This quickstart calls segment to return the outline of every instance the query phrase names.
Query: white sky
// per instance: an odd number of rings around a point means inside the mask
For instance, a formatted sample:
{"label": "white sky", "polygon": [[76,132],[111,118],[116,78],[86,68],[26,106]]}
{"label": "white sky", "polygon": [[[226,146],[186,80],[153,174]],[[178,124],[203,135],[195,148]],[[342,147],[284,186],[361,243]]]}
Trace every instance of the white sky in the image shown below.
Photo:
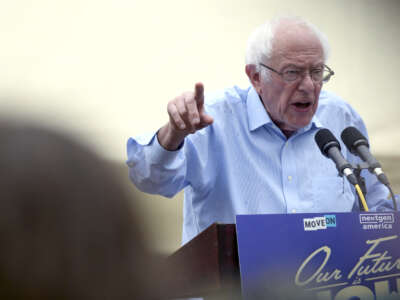
{"label": "white sky", "polygon": [[178,94],[193,87],[195,82],[202,81],[207,91],[234,85],[248,85],[244,70],[244,53],[248,36],[255,27],[276,14],[291,13],[305,17],[318,26],[328,35],[332,49],[331,59],[327,62],[337,74],[326,87],[348,100],[363,116],[369,130],[373,152],[399,155],[400,142],[399,99],[398,94],[400,61],[398,57],[400,50],[400,1],[346,0],[327,1],[316,0],[292,1],[276,0],[198,0],[139,1],[131,0],[15,0],[0,2],[0,111],[6,114],[35,119],[55,127],[65,128],[92,144],[109,158],[125,161],[125,142],[129,136],[158,129],[167,119],[166,103]]}

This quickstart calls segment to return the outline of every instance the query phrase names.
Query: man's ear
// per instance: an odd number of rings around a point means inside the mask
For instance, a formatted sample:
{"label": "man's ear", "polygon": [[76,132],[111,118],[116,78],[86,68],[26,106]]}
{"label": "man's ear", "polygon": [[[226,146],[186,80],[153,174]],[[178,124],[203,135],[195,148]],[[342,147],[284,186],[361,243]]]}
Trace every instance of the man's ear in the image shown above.
{"label": "man's ear", "polygon": [[256,91],[260,94],[261,92],[261,83],[260,72],[257,70],[256,65],[252,64],[247,64],[245,67],[245,71],[251,83]]}

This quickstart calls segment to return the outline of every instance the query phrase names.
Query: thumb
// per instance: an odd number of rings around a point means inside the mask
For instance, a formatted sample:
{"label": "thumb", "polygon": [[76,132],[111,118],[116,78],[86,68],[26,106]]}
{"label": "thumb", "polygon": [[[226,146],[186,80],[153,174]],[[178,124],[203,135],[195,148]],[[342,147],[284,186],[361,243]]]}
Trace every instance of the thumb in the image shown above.
{"label": "thumb", "polygon": [[204,107],[202,107],[199,111],[200,119],[200,123],[202,127],[207,126],[213,123],[213,118],[205,112]]}

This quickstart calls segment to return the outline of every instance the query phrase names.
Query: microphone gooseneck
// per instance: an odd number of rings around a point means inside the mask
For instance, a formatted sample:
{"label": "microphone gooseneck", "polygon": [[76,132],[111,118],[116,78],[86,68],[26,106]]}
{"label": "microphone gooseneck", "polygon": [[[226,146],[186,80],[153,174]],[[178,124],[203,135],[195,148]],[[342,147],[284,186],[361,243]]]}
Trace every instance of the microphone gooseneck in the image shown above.
{"label": "microphone gooseneck", "polygon": [[388,186],[390,185],[389,181],[382,169],[380,164],[371,153],[369,149],[369,144],[366,138],[362,134],[359,130],[354,127],[350,126],[343,130],[341,137],[346,146],[350,151],[352,153],[360,157],[363,161],[367,162],[368,166],[369,166],[368,170],[373,174],[377,176],[378,180],[385,185]]}
{"label": "microphone gooseneck", "polygon": [[360,157],[364,161],[368,164],[368,170],[378,178],[378,180],[388,188],[392,198],[394,210],[396,211],[398,210],[397,205],[394,194],[389,181],[387,177],[383,171],[380,164],[371,153],[369,149],[369,144],[367,140],[361,132],[357,128],[350,126],[343,130],[341,137],[346,146],[350,151],[352,153]]}
{"label": "microphone gooseneck", "polygon": [[357,178],[353,173],[351,164],[345,160],[341,152],[340,144],[333,134],[332,134],[330,130],[323,128],[318,131],[315,136],[315,140],[321,151],[323,155],[333,160],[340,175],[344,175],[348,179],[350,183],[354,185],[358,184]]}
{"label": "microphone gooseneck", "polygon": [[315,136],[315,140],[321,151],[323,155],[333,160],[340,175],[345,175],[349,182],[353,184],[359,197],[360,210],[367,211],[369,210],[363,194],[361,189],[358,183],[358,179],[353,172],[353,168],[351,164],[345,160],[341,152],[340,144],[330,130],[323,128],[318,131]]}

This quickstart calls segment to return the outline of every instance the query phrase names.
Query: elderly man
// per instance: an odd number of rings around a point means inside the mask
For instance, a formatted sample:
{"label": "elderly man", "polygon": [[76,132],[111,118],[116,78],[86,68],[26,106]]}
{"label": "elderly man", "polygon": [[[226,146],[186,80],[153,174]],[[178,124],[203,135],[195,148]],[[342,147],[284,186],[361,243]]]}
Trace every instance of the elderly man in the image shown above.
{"label": "elderly man", "polygon": [[[204,102],[204,86],[200,83],[196,84],[193,92],[185,92],[168,103],[169,121],[155,135],[146,138],[128,139],[128,162],[131,179],[140,190],[170,197],[185,188],[184,211],[183,244],[214,222],[234,223],[236,214],[323,212],[345,212],[359,209],[354,192],[345,178],[339,176],[333,163],[322,155],[314,140],[315,133],[322,127],[329,128],[337,137],[347,126],[355,126],[366,135],[366,129],[362,120],[352,107],[335,95],[321,90],[323,85],[334,73],[326,64],[329,48],[326,38],[312,25],[302,19],[289,17],[277,19],[258,28],[250,37],[247,51],[245,71],[252,85],[246,89],[234,87],[210,96]],[[371,210],[384,209],[387,191],[372,175],[365,174],[368,193],[367,201]],[[343,153],[347,160],[355,163],[358,159],[348,152],[343,145]]]}

